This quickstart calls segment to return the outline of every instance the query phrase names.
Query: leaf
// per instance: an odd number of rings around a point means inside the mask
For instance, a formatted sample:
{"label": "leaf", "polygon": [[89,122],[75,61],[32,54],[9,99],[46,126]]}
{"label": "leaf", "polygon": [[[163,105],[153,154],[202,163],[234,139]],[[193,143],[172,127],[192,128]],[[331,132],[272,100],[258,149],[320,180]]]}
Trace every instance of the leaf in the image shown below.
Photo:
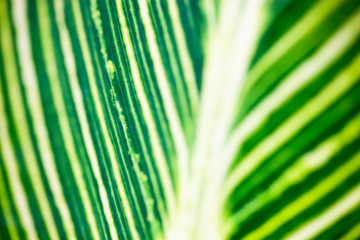
{"label": "leaf", "polygon": [[357,0],[280,1],[248,0],[204,1],[172,0],[165,1],[77,0],[1,0],[0,6],[0,234],[5,239],[283,239],[359,239],[360,189],[360,100],[360,6]]}

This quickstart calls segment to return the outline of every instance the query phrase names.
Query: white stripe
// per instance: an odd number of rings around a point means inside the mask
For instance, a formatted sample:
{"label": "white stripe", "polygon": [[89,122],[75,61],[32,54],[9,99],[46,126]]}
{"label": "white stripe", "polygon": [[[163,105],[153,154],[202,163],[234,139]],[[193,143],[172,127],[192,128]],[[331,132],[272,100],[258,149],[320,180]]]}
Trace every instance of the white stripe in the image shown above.
{"label": "white stripe", "polygon": [[186,180],[188,167],[188,151],[183,130],[182,129],[179,117],[176,112],[176,108],[172,97],[169,84],[167,80],[159,49],[156,40],[155,33],[151,21],[148,7],[147,2],[143,0],[139,0],[140,9],[142,20],[145,26],[145,32],[154,66],[160,90],[166,113],[168,117],[169,121],[170,129],[173,136],[176,150],[178,156],[177,160],[179,164],[180,186],[180,192],[182,189],[186,184]]}
{"label": "white stripe", "polygon": [[[19,170],[16,157],[14,151],[8,131],[9,127],[7,122],[6,115],[4,107],[4,102],[2,94],[0,94],[0,151],[4,161],[4,169],[7,173],[8,177],[8,181],[10,185],[10,190],[12,195],[15,202],[17,213],[19,215],[20,221],[23,226],[26,233],[29,239],[39,239],[33,221],[31,212],[28,205],[27,198],[21,179],[19,175]],[[0,93],[3,93],[1,82],[0,80]],[[3,183],[1,180],[1,186]],[[2,9],[6,9],[5,7]]]}
{"label": "white stripe", "polygon": [[350,120],[342,130],[319,144],[315,149],[305,154],[295,161],[291,166],[272,183],[267,188],[267,190],[260,194],[255,198],[246,204],[237,212],[231,215],[229,220],[227,221],[226,234],[229,234],[236,229],[240,222],[247,218],[251,214],[262,207],[266,203],[268,203],[282,195],[285,190],[294,185],[302,181],[311,173],[322,167],[345,146],[353,141],[360,136],[360,113],[357,116]]}
{"label": "white stripe", "polygon": [[360,11],[357,11],[337,33],[336,32],[315,55],[308,59],[295,70],[285,79],[281,83],[278,87],[255,108],[239,125],[231,136],[226,149],[226,165],[229,165],[231,160],[233,159],[242,141],[261,125],[273,111],[289,98],[297,92],[307,84],[312,81],[315,76],[325,69],[332,63],[338,59],[351,45],[356,40],[360,34]]}
{"label": "white stripe", "polygon": [[[323,110],[339,96],[349,89],[357,80],[355,75],[359,73],[355,69],[360,57],[358,55],[353,63],[346,70],[342,72],[315,97],[301,108],[287,120],[282,123],[278,130],[259,143],[237,166],[227,181],[231,187],[227,189],[230,191],[264,159],[269,154],[275,150],[283,142],[295,134],[303,126]],[[266,117],[274,108],[278,107],[280,103],[277,99],[283,101],[282,96],[287,96],[290,87],[291,92],[295,91],[299,88],[292,89],[294,83],[296,87],[300,87],[297,83],[306,81],[311,76],[307,76],[304,80],[301,76],[293,79],[295,81],[285,82],[279,87],[279,91],[275,90],[268,99],[263,100],[263,104],[256,109],[237,129],[235,134],[229,141],[228,148],[224,151],[225,155],[225,166],[229,166],[237,151],[242,140],[247,136],[266,119]],[[360,14],[357,14],[347,26],[344,36],[351,32],[356,27],[358,32],[349,38],[353,41],[360,32],[359,22],[360,18]],[[336,38],[336,42],[342,44],[338,40],[344,40],[343,36],[340,39]],[[348,75],[351,71],[355,72],[354,76]],[[283,86],[288,86],[286,90]]]}
{"label": "white stripe", "polygon": [[[107,128],[104,113],[105,111],[102,106],[96,82],[94,70],[92,64],[90,51],[87,43],[88,41],[86,37],[83,22],[81,19],[82,15],[80,8],[79,1],[72,1],[73,10],[74,10],[75,23],[79,39],[84,61],[85,61],[85,66],[89,81],[91,93],[93,97],[95,105],[95,108],[101,128],[101,131],[103,134],[107,148],[110,157],[112,168],[123,205],[123,207],[127,216],[127,220],[133,232],[136,232],[134,217],[132,213],[127,194],[125,190],[119,170],[119,166],[117,163],[117,159],[112,141],[111,141],[109,132]],[[134,233],[136,235],[138,234]]]}
{"label": "white stripe", "polygon": [[[216,176],[220,168],[219,162],[221,151],[226,143],[227,136],[231,130],[232,121],[236,112],[236,103],[244,81],[246,77],[246,71],[257,42],[262,17],[261,12],[264,2],[261,0],[252,0],[248,1],[233,1],[223,2],[219,23],[219,30],[213,35],[214,43],[208,47],[207,51],[209,62],[205,64],[204,77],[203,81],[204,89],[201,105],[202,110],[199,117],[197,136],[195,146],[195,151],[192,161],[194,164],[194,181],[198,181],[194,192],[198,192],[203,191],[203,202],[200,207],[200,215],[198,237],[204,234],[209,238],[217,233],[209,232],[208,229],[214,229],[219,223],[211,219],[219,219],[220,206],[218,201],[217,195],[222,183]],[[195,203],[199,197],[195,197]],[[237,6],[239,4],[244,6]]]}
{"label": "white stripe", "polygon": [[343,197],[330,207],[323,213],[307,224],[296,231],[286,236],[285,239],[292,240],[299,240],[308,239],[312,238],[318,234],[322,231],[330,227],[337,221],[342,217],[355,208],[360,205],[360,184],[352,189]]}
{"label": "white stripe", "polygon": [[306,15],[296,22],[296,24],[278,40],[276,42],[259,60],[256,64],[251,70],[244,90],[248,90],[250,87],[254,85],[259,78],[266,70],[270,68],[272,64],[277,62],[283,56],[294,46],[308,34],[318,27],[332,12],[335,9],[341,4],[343,3],[343,1],[335,0],[321,0],[313,7],[311,9]]}
{"label": "white stripe", "polygon": [[185,82],[187,83],[190,99],[191,108],[193,113],[197,112],[199,101],[199,94],[197,88],[195,75],[193,67],[193,64],[186,42],[185,34],[182,27],[176,0],[169,0],[167,3],[171,21],[173,28],[178,49],[178,53],[180,58],[180,60],[184,74]]}
{"label": "white stripe", "polygon": [[[160,178],[162,183],[164,187],[165,200],[169,209],[169,215],[173,214],[175,207],[175,198],[172,185],[171,184],[171,178],[168,170],[166,161],[163,150],[162,151],[159,137],[156,132],[156,126],[153,118],[151,112],[140,76],[137,64],[135,58],[129,34],[129,31],[125,21],[124,12],[121,5],[120,0],[116,1],[118,14],[119,14],[121,27],[123,34],[126,50],[128,54],[130,66],[134,83],[139,101],[141,105],[141,109],[143,113],[147,124],[147,128],[149,132],[152,149],[155,155],[156,163],[160,174]],[[137,115],[134,113],[135,117]]]}
{"label": "white stripe", "polygon": [[[45,174],[49,183],[50,188],[54,197],[55,204],[58,208],[68,238],[73,239],[76,237],[71,217],[63,192],[62,185],[59,178],[49,138],[44,117],[43,108],[40,97],[40,93],[31,52],[31,48],[29,28],[30,26],[27,17],[27,2],[23,0],[14,0],[13,16],[16,27],[15,29],[18,37],[16,39],[22,71],[22,78],[24,82],[26,96],[35,130],[35,134],[38,142],[42,163],[45,169]],[[55,230],[49,234],[55,235]]]}
{"label": "white stripe", "polygon": [[95,239],[100,239],[100,238],[94,215],[93,210],[88,192],[86,189],[86,184],[83,175],[83,171],[76,152],[69,120],[66,110],[60,82],[58,69],[56,63],[55,51],[53,45],[52,39],[47,36],[51,36],[50,21],[48,10],[48,5],[46,0],[39,0],[37,4],[38,9],[39,23],[40,24],[39,29],[41,38],[40,40],[44,50],[42,51],[45,61],[46,69],[49,79],[51,95],[52,96],[59,121],[61,134],[63,135],[64,142],[63,142],[70,161],[72,172],[74,173],[74,177],[84,205],[84,209],[89,222],[91,231]]}
{"label": "white stripe", "polygon": [[[29,131],[29,127],[27,121],[23,104],[23,99],[20,90],[19,76],[16,67],[16,63],[15,56],[12,54],[15,52],[12,43],[10,28],[10,24],[5,11],[3,12],[1,22],[3,23],[1,28],[2,34],[0,34],[1,38],[1,44],[3,52],[3,56],[6,56],[7,63],[5,69],[5,76],[7,80],[7,91],[9,95],[9,100],[14,120],[17,135],[19,136],[19,142],[22,153],[23,153],[27,171],[29,173],[31,184],[35,192],[36,198],[39,204],[41,214],[44,218],[47,230],[53,239],[57,239],[58,235],[53,218],[51,213],[51,209],[47,200],[48,200],[41,177],[40,172]],[[0,9],[7,9],[6,6]],[[5,6],[5,1],[1,1]]]}
{"label": "white stripe", "polygon": [[98,189],[102,204],[104,213],[109,226],[110,233],[113,239],[118,239],[118,237],[112,214],[110,207],[109,200],[107,196],[107,192],[103,182],[97,157],[92,138],[90,132],[89,121],[88,121],[84,105],[83,98],[76,71],[76,64],[74,54],[72,48],[69,32],[67,28],[65,23],[64,4],[62,0],[54,0],[55,10],[55,16],[57,25],[59,30],[61,41],[60,41],[62,50],[65,60],[65,64],[70,83],[71,91],[74,101],[76,110],[80,124],[88,155],[90,160],[91,166],[98,184],[99,189]]}
{"label": "white stripe", "polygon": [[360,152],[357,152],[352,158],[348,160],[331,174],[322,180],[315,186],[294,200],[294,201],[287,205],[273,216],[265,221],[265,222],[243,238],[245,240],[262,239],[270,234],[277,229],[282,225],[299,214],[307,208],[328,194],[332,190],[341,184],[350,176],[358,171],[360,166]]}
{"label": "white stripe", "polygon": [[[175,81],[175,86],[177,90],[177,94],[176,97],[179,98],[180,106],[181,109],[180,114],[180,118],[184,119],[185,128],[186,130],[186,126],[190,125],[192,120],[189,113],[195,114],[198,102],[194,107],[194,99],[191,99],[191,95],[190,98],[190,112],[189,107],[187,103],[186,96],[187,94],[182,81],[178,64],[177,64],[174,51],[175,46],[171,43],[170,35],[169,37],[169,31],[164,15],[160,1],[156,1],[156,7],[158,10],[159,18],[161,27],[163,28],[164,40],[167,52],[169,56],[170,67],[172,70]],[[181,55],[181,51],[178,51]],[[185,74],[185,80],[187,79]]]}

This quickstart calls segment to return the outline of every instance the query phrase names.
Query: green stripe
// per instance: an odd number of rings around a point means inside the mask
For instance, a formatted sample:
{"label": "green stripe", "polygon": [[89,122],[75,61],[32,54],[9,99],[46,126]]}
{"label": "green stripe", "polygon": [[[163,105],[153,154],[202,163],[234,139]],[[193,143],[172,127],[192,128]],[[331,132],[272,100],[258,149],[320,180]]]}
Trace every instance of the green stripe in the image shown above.
{"label": "green stripe", "polygon": [[[260,143],[257,148],[253,149],[242,162],[241,164],[236,167],[231,174],[228,181],[228,190],[224,191],[232,191],[236,184],[242,180],[256,165],[260,163],[262,156],[265,156],[276,149],[271,146],[274,145],[281,146],[280,142],[285,142],[286,138],[291,138],[296,133],[301,130],[301,128],[315,116],[320,113],[333,103],[339,97],[356,84],[358,80],[359,74],[356,69],[360,63],[359,54],[354,61],[344,71],[340,73],[319,93],[303,106],[293,115],[274,133],[273,133]],[[250,163],[245,159],[260,159],[258,160],[254,160]],[[255,150],[259,148],[265,149],[260,152]],[[281,139],[277,137],[281,135]],[[279,141],[279,143],[275,142]]]}
{"label": "green stripe", "polygon": [[[14,208],[13,204],[11,204],[12,200],[8,193],[9,191],[8,192],[9,187],[6,187],[6,181],[3,176],[4,176],[4,170],[1,164],[0,169],[0,183],[1,199],[0,203],[1,203],[0,207],[1,213],[0,228],[4,238],[20,239],[20,236],[25,238],[23,231],[21,228],[18,217]],[[1,162],[3,162],[2,160],[1,158]],[[3,156],[0,157],[3,158]]]}
{"label": "green stripe", "polygon": [[263,0],[192,1],[187,0],[154,1],[98,0],[5,0],[0,2],[0,232],[4,239],[235,239],[263,239],[300,238],[353,239],[358,237],[359,188],[360,100],[360,54],[360,4],[355,0],[287,0],[283,1]]}

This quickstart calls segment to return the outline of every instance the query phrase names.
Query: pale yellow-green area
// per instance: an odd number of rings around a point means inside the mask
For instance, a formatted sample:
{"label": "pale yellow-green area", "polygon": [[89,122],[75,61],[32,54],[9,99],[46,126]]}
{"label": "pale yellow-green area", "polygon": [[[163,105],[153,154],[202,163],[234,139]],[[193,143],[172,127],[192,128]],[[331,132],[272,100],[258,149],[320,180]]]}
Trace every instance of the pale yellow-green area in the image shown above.
{"label": "pale yellow-green area", "polygon": [[95,239],[99,239],[100,238],[94,215],[94,211],[92,207],[88,191],[87,192],[85,180],[83,176],[83,172],[80,161],[76,153],[75,144],[73,140],[72,131],[70,125],[69,118],[67,114],[63,95],[61,90],[61,86],[59,76],[59,71],[56,64],[56,59],[53,39],[50,37],[51,33],[50,18],[48,10],[48,1],[44,0],[40,0],[36,5],[39,13],[40,34],[41,38],[40,41],[43,47],[47,51],[42,51],[46,64],[46,71],[49,77],[50,89],[56,111],[59,117],[60,130],[64,140],[65,149],[70,161],[71,167],[74,174],[75,180],[78,187],[85,210],[87,219],[89,222],[92,234]]}
{"label": "pale yellow-green area", "polygon": [[97,182],[99,189],[98,189],[104,212],[107,222],[109,225],[110,233],[113,239],[118,239],[118,237],[112,214],[110,207],[106,189],[101,174],[99,164],[92,137],[91,138],[89,123],[86,113],[81,89],[76,71],[76,65],[74,53],[70,38],[70,34],[66,26],[63,1],[59,0],[54,0],[55,10],[55,17],[61,40],[61,49],[65,58],[65,65],[68,74],[72,96],[74,100],[76,110],[80,124],[82,134],[84,139],[85,145],[90,161],[91,166]]}
{"label": "pale yellow-green area", "polygon": [[360,71],[357,70],[360,63],[360,54],[358,54],[349,66],[336,75],[333,80],[328,83],[318,94],[300,108],[299,108],[297,112],[283,122],[283,124],[277,128],[277,130],[257,144],[257,147],[253,149],[247,154],[230,174],[225,185],[224,192],[224,196],[228,196],[241,181],[247,176],[262,162],[272,153],[290,139],[317,116],[333,103],[336,101],[354,86],[359,80]]}
{"label": "pale yellow-green area", "polygon": [[360,206],[360,183],[345,194],[346,195],[332,205],[327,209],[316,217],[316,218],[311,220],[307,223],[303,224],[295,230],[287,235],[285,238],[291,240],[296,240],[309,239],[315,236],[323,230],[332,226],[340,219],[355,208]]}
{"label": "pale yellow-green area", "polygon": [[360,113],[357,116],[350,120],[344,128],[333,136],[320,143],[316,148],[300,157],[281,175],[267,188],[267,190],[260,194],[253,200],[244,205],[239,211],[230,215],[226,223],[224,233],[229,234],[234,231],[240,222],[245,219],[251,214],[273,200],[281,196],[286,189],[304,180],[308,175],[324,166],[335,155],[345,146],[353,141],[360,136]]}
{"label": "pale yellow-green area", "polygon": [[360,152],[359,152],[331,174],[325,178],[320,182],[308,191],[303,194],[269,219],[263,224],[258,227],[253,231],[244,237],[244,240],[262,239],[263,238],[270,234],[282,225],[292,218],[297,215],[323,197],[327,194],[333,189],[338,186],[347,178],[353,174],[359,169],[360,165]]}
{"label": "pale yellow-green area", "polygon": [[[1,22],[0,35],[2,51],[3,56],[7,59],[7,64],[4,70],[6,79],[11,79],[11,81],[7,81],[7,91],[9,95],[9,100],[14,121],[14,126],[16,130],[16,134],[21,135],[19,139],[19,143],[21,150],[24,154],[26,169],[28,171],[32,185],[35,191],[35,195],[40,207],[40,211],[45,220],[45,224],[50,236],[54,239],[58,239],[58,233],[54,221],[51,210],[41,177],[35,154],[34,149],[30,135],[28,123],[26,119],[25,110],[22,96],[20,90],[20,77],[18,74],[16,67],[16,62],[14,54],[14,48],[9,19],[7,11],[6,1],[1,1],[2,7],[0,8],[1,14]],[[14,164],[8,170],[13,174],[12,181],[17,184],[11,189],[18,192],[12,194],[18,194],[13,198],[17,200],[17,209],[22,221],[26,228],[29,238],[33,239],[37,239],[37,234],[33,224],[30,212],[27,205],[26,201],[21,201],[21,199],[26,199],[20,178],[17,182],[15,177],[17,173],[16,161],[11,146],[5,147],[5,144],[9,143],[9,137],[6,135],[6,141],[1,141],[5,151],[9,151],[8,156],[3,158],[9,159],[9,163]],[[7,126],[1,131],[3,134],[7,133]],[[5,125],[5,119],[0,122]],[[1,116],[7,116],[3,112]]]}

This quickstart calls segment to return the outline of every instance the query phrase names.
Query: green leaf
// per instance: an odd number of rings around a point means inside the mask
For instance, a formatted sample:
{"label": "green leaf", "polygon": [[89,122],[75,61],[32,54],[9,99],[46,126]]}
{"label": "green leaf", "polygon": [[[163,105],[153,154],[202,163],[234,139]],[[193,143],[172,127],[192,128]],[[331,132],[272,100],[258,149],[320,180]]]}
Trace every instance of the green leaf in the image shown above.
{"label": "green leaf", "polygon": [[359,215],[360,211],[360,3],[356,0],[265,0],[166,0],[0,0],[0,236],[5,239],[288,239],[356,239],[360,237]]}

